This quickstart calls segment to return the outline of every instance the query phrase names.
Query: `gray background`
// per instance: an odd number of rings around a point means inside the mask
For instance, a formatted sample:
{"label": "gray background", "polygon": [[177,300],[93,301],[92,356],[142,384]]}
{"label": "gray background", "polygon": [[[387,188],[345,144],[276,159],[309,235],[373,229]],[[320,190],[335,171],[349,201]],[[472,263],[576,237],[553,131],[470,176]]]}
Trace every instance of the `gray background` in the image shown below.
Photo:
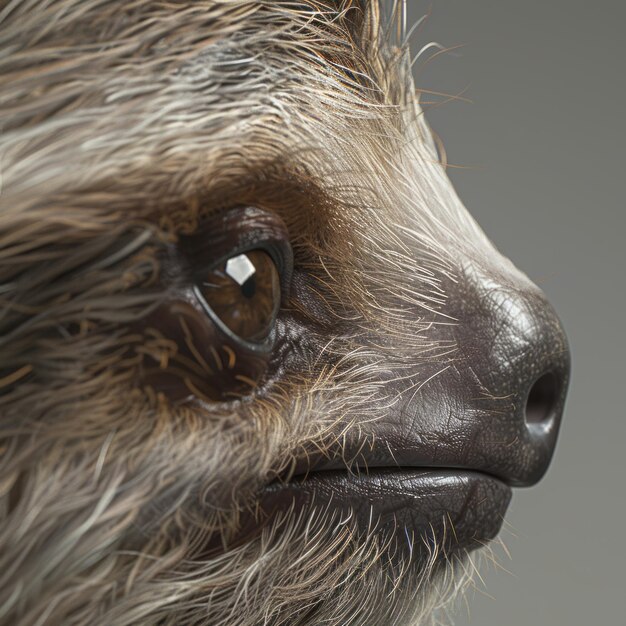
{"label": "gray background", "polygon": [[[433,0],[429,23],[411,39],[414,52],[433,39],[446,46],[468,44],[462,51],[439,57],[419,70],[418,87],[456,94],[466,89],[472,104],[453,102],[428,110],[427,117],[444,142],[450,162],[472,169],[450,169],[450,175],[463,201],[499,248],[545,290],[563,319],[571,340],[574,368],[567,409],[555,458],[546,478],[535,489],[516,491],[502,536],[513,559],[499,551],[499,560],[510,573],[490,569],[484,573],[485,586],[469,595],[469,610],[461,608],[458,626],[621,626],[626,624],[626,553],[622,532],[626,524],[626,419],[621,397],[626,393],[624,312],[626,275],[624,189],[626,177],[624,153],[626,100],[624,38],[626,3],[616,0]],[[423,0],[407,0],[411,23],[429,10],[430,3]]]}

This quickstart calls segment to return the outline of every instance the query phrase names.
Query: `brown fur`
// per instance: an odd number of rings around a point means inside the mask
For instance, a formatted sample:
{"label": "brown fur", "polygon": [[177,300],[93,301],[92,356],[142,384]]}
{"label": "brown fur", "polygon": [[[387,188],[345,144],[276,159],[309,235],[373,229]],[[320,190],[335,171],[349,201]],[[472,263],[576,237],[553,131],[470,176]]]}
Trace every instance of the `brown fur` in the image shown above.
{"label": "brown fur", "polygon": [[[258,489],[314,447],[340,456],[343,438],[350,435],[372,446],[367,424],[380,418],[394,398],[381,381],[381,372],[394,371],[408,395],[420,384],[420,360],[443,359],[455,346],[431,326],[445,310],[444,280],[453,280],[460,258],[482,259],[494,253],[451,189],[414,96],[406,47],[394,34],[402,26],[398,11],[387,21],[376,3],[343,1],[219,0],[157,2],[150,0],[21,0],[0,6],[0,179],[0,450],[0,622],[7,624],[197,624],[254,626],[260,624],[421,624],[458,584],[463,565],[441,559],[435,546],[428,566],[419,570],[389,561],[390,538],[371,533],[364,539],[350,523],[340,526],[324,509],[284,515],[247,542],[230,546],[243,513],[253,510]],[[222,207],[251,204],[280,214],[291,234],[296,266],[303,278],[289,306],[314,325],[324,317],[339,330],[319,353],[307,353],[240,402],[175,402],[142,379],[147,362],[174,369],[180,347],[145,321],[168,296],[162,278],[164,252]],[[298,289],[318,295],[323,315],[301,303]]]}

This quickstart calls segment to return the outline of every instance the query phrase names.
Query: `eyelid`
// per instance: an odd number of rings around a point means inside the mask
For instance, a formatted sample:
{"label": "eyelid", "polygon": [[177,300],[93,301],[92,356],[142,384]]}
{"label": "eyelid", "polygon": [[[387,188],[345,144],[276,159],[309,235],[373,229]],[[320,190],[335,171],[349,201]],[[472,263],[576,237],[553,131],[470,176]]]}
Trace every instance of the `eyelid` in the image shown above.
{"label": "eyelid", "polygon": [[195,279],[200,279],[203,272],[225,262],[229,258],[256,249],[265,250],[271,257],[279,271],[283,302],[288,295],[293,267],[293,255],[286,226],[280,217],[273,213],[254,207],[235,208],[211,217],[203,222],[195,234],[188,236],[181,236],[178,246],[186,258]]}

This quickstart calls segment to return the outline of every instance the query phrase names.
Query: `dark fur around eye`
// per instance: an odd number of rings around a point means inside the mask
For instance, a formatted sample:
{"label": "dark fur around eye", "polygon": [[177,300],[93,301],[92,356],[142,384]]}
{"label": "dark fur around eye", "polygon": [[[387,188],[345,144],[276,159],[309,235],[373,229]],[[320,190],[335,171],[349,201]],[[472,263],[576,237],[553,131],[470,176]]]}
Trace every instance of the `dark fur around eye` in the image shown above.
{"label": "dark fur around eye", "polygon": [[233,209],[206,220],[193,236],[181,237],[175,247],[169,250],[166,275],[170,296],[150,317],[142,331],[174,338],[177,349],[165,362],[147,358],[142,377],[148,383],[164,392],[171,399],[178,401],[191,396],[212,401],[241,398],[257,387],[267,370],[275,338],[275,323],[280,305],[288,290],[292,272],[292,254],[286,227],[277,215],[256,208],[246,207]]}

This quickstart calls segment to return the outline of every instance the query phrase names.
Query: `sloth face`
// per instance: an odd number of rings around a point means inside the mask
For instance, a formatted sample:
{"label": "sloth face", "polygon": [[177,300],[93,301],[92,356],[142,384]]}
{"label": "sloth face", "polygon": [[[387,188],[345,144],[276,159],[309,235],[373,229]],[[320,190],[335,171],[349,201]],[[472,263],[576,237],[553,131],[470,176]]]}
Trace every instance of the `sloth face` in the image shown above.
{"label": "sloth face", "polygon": [[382,16],[378,2],[210,0],[187,2],[55,0],[6,4],[0,13],[2,100],[0,247],[0,520],[0,622],[14,624],[384,625],[424,623],[471,570],[468,554],[498,534],[513,487],[535,484],[546,470],[554,449],[569,376],[568,347],[559,321],[539,289],[494,249],[453,192],[414,93],[407,48],[391,34],[402,29],[401,16]]}

